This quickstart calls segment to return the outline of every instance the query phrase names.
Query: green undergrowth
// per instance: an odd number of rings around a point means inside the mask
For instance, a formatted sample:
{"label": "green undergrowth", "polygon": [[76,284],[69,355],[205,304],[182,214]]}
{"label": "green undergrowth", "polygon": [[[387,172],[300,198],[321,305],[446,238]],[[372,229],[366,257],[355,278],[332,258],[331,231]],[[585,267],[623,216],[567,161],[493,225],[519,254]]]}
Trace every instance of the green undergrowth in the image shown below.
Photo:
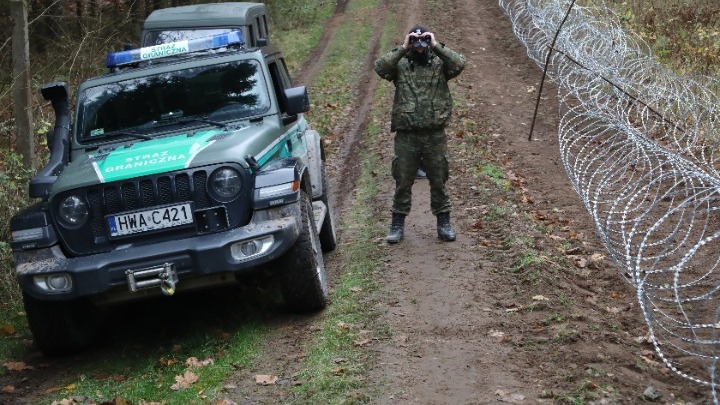
{"label": "green undergrowth", "polygon": [[609,2],[621,16],[623,21],[644,40],[649,44],[658,59],[680,73],[689,74],[702,74],[716,76],[720,73],[720,10],[720,3],[713,0],[670,0],[658,1],[636,0],[610,0]]}

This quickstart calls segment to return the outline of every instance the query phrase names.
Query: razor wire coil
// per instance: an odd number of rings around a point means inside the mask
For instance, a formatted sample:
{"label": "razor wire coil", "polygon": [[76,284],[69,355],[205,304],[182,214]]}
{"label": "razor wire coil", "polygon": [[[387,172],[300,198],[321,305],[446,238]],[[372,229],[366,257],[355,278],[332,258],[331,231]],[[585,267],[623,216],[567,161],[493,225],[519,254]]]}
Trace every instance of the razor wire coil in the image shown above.
{"label": "razor wire coil", "polygon": [[602,1],[536,0],[498,0],[511,21],[514,34],[526,48],[528,56],[557,84],[560,116],[558,136],[561,159],[571,183],[594,222],[595,228],[621,275],[632,284],[648,328],[648,337],[662,363],[681,376],[710,387],[714,401],[718,403],[718,362],[720,355],[720,203],[720,80],[710,77],[692,78],[676,74],[653,59],[650,47],[639,37],[621,26],[619,17]]}

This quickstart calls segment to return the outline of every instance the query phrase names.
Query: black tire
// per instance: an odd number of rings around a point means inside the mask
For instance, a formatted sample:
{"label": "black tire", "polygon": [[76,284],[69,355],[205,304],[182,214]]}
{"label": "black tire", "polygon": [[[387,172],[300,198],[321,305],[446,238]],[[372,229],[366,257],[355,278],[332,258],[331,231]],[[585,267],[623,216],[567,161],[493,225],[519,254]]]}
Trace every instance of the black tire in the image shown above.
{"label": "black tire", "polygon": [[95,339],[99,330],[100,318],[98,309],[92,304],[83,300],[59,301],[41,301],[23,293],[24,306],[29,326],[37,346],[46,356],[58,356],[76,353],[84,350],[91,346]]}
{"label": "black tire", "polygon": [[301,191],[300,199],[302,223],[300,234],[294,246],[279,259],[278,266],[280,285],[285,303],[289,310],[300,313],[317,311],[326,307],[329,300],[328,282],[325,270],[321,247],[318,235],[316,231],[311,201],[307,193]]}
{"label": "black tire", "polygon": [[330,195],[330,191],[328,181],[327,179],[325,166],[323,164],[321,171],[323,194],[320,200],[325,204],[327,211],[320,230],[319,237],[323,253],[324,252],[330,252],[336,249],[337,240],[333,208],[329,201]]}

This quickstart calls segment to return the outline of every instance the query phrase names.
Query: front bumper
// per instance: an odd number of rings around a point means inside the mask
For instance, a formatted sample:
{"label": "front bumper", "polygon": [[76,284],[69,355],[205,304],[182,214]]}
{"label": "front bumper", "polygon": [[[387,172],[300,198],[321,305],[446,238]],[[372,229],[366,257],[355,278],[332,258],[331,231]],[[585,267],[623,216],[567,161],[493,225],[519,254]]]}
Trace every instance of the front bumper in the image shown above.
{"label": "front bumper", "polygon": [[[18,280],[23,291],[36,298],[44,300],[63,300],[86,297],[99,301],[131,300],[148,294],[130,293],[126,272],[172,264],[178,279],[178,291],[182,291],[184,284],[205,286],[224,282],[234,274],[250,270],[276,259],[286,252],[296,241],[302,226],[299,203],[294,203],[279,207],[256,211],[248,225],[227,231],[149,245],[135,246],[130,243],[107,253],[78,257],[66,257],[58,245],[41,249],[14,252]],[[272,244],[259,253],[238,259],[231,252],[231,246],[240,242],[260,239],[272,235]],[[35,282],[36,277],[62,273],[70,275],[73,287],[67,291],[46,291]]]}

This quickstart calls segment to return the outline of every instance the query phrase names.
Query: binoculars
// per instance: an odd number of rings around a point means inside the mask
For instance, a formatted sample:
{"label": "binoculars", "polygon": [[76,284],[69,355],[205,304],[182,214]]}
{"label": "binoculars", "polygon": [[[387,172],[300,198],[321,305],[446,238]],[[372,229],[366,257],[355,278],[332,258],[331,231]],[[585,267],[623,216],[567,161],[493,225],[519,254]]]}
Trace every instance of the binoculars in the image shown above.
{"label": "binoculars", "polygon": [[429,46],[431,39],[429,35],[425,35],[423,36],[415,37],[411,37],[410,40],[413,47],[418,48],[425,48]]}

